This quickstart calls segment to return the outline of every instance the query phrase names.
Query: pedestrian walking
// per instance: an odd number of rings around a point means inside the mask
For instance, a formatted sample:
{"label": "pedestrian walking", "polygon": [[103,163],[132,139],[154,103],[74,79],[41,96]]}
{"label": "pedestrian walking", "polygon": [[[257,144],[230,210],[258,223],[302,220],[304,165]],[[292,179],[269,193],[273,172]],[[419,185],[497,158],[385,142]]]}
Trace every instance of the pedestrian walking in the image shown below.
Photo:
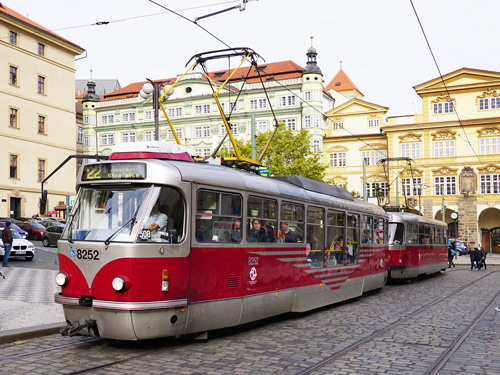
{"label": "pedestrian walking", "polygon": [[469,270],[473,271],[477,270],[476,261],[476,253],[472,244],[470,244],[469,249],[470,260],[471,264],[471,269]]}
{"label": "pedestrian walking", "polygon": [[455,258],[456,253],[452,245],[450,244],[448,247],[448,258],[449,266],[448,268],[456,267],[453,261],[454,256]]}
{"label": "pedestrian walking", "polygon": [[484,267],[485,272],[487,269],[486,262],[485,262],[487,254],[485,250],[482,246],[480,246],[480,250],[481,262]]}
{"label": "pedestrian walking", "polygon": [[11,226],[12,226],[11,222],[7,221],[5,225],[5,227],[2,232],[2,239],[4,250],[4,254],[2,264],[3,267],[11,267],[8,263],[8,259],[10,255],[13,243],[13,237],[11,231]]}

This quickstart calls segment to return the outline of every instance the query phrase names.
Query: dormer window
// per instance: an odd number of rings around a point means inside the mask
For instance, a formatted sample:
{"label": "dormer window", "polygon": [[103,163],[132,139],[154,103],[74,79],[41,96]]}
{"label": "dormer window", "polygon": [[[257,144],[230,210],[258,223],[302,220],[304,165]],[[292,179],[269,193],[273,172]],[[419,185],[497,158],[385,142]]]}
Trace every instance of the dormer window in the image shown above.
{"label": "dormer window", "polygon": [[454,103],[452,102],[443,102],[441,103],[433,103],[433,113],[434,115],[446,113],[453,113],[454,111]]}

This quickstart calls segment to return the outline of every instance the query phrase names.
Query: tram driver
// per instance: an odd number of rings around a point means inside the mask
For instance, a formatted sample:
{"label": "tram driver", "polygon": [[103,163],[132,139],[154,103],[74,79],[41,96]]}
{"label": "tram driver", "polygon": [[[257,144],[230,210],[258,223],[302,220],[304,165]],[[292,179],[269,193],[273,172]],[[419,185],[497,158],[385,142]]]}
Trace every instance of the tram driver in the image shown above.
{"label": "tram driver", "polygon": [[158,232],[165,232],[167,228],[168,218],[166,214],[160,212],[159,207],[159,199],[154,205],[151,211],[150,216],[146,222],[145,227],[146,230],[150,230],[152,236],[158,236]]}

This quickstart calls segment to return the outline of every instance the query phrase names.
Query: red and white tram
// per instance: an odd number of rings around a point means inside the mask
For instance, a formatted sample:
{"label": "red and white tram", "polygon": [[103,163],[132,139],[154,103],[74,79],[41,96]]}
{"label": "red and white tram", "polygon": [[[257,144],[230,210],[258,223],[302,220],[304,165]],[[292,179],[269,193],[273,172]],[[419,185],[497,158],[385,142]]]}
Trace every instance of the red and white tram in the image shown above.
{"label": "red and white tram", "polygon": [[[56,280],[63,290],[54,296],[56,302],[62,304],[68,325],[63,334],[77,334],[123,340],[136,340],[198,333],[203,334],[210,330],[237,325],[288,312],[302,312],[359,296],[368,291],[383,288],[387,279],[386,239],[387,214],[377,206],[355,199],[344,189],[295,176],[283,179],[267,178],[233,168],[195,162],[178,146],[161,142],[139,143],[117,145],[109,160],[85,165],[79,177],[77,199],[58,246],[60,270]],[[149,225],[150,216],[163,216],[163,223],[154,228]]]}
{"label": "red and white tram", "polygon": [[390,276],[393,279],[400,279],[415,278],[421,275],[436,273],[445,270],[448,266],[447,225],[441,221],[435,220],[411,213],[405,212],[389,212],[388,243],[388,249]]}

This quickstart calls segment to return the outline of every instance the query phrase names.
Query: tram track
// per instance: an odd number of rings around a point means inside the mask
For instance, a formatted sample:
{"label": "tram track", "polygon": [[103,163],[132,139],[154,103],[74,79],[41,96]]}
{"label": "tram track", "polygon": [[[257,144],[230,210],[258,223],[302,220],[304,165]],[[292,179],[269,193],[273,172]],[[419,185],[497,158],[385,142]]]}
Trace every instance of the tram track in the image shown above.
{"label": "tram track", "polygon": [[[430,307],[442,302],[460,292],[476,285],[486,278],[500,271],[493,271],[469,284],[457,288],[450,293],[438,299],[432,301],[387,326],[376,331],[370,335],[329,356],[316,364],[305,369],[294,375],[307,375],[322,368],[348,353],[353,351],[381,336],[424,312]],[[438,373],[446,364],[453,354],[457,351],[481,320],[491,308],[495,301],[500,295],[499,290],[491,299],[489,304],[483,309],[461,334],[455,340],[451,346],[441,354],[432,367],[425,372],[425,375],[433,375]]]}

